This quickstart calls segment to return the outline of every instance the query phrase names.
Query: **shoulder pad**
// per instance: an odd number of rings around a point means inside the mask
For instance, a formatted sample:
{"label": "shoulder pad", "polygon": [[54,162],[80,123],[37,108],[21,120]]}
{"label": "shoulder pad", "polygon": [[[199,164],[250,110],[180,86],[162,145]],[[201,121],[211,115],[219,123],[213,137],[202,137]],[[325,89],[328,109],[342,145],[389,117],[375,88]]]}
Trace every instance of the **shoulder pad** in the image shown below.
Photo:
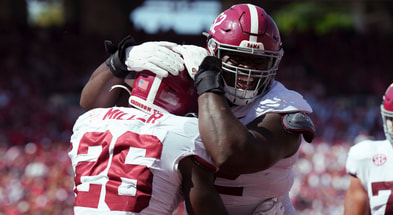
{"label": "shoulder pad", "polygon": [[301,112],[297,112],[295,113],[288,113],[282,116],[282,123],[284,130],[290,133],[299,133],[303,134],[304,139],[309,143],[311,143],[314,137],[315,133],[315,128],[310,116],[305,113]]}

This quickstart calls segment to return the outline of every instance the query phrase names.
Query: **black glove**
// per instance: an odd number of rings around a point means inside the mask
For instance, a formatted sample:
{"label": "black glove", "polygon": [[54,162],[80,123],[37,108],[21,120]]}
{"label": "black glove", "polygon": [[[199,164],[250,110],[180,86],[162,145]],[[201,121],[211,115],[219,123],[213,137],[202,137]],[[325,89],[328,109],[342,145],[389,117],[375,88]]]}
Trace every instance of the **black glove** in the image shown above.
{"label": "black glove", "polygon": [[128,35],[116,46],[110,41],[108,40],[104,41],[106,52],[110,53],[111,55],[105,62],[106,64],[110,69],[113,74],[117,77],[121,78],[125,78],[129,73],[127,69],[127,67],[124,62],[125,62],[126,53],[125,52],[128,47],[135,45],[135,40],[129,35]]}
{"label": "black glove", "polygon": [[198,95],[201,95],[206,92],[211,92],[219,94],[224,94],[225,92],[223,86],[223,81],[221,75],[221,68],[222,64],[221,60],[215,57],[211,56],[206,56],[208,57],[205,57],[200,66],[198,71],[195,75],[194,82],[196,86]]}

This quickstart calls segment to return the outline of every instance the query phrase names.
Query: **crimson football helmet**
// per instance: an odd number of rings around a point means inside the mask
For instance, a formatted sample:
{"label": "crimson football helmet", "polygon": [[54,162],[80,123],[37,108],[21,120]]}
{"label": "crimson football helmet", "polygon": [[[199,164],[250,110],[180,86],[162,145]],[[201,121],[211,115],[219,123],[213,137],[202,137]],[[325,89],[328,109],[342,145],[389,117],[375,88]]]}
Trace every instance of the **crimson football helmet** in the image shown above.
{"label": "crimson football helmet", "polygon": [[223,71],[222,76],[224,80],[224,84],[225,94],[229,101],[236,105],[244,105],[250,103],[257,97],[266,93],[269,89],[273,81],[281,59],[283,55],[283,49],[278,27],[272,18],[261,8],[257,6],[249,4],[237,4],[226,10],[219,15],[213,23],[207,36],[208,37],[207,48],[210,54],[222,59],[223,63]]}
{"label": "crimson football helmet", "polygon": [[137,73],[133,85],[132,90],[130,93],[129,104],[137,108],[150,113],[154,113],[159,112],[164,113],[168,112],[177,115],[183,116],[189,113],[196,113],[197,109],[197,92],[193,81],[189,76],[186,70],[179,72],[179,75],[175,76],[168,74],[168,76],[164,78],[156,75],[149,71],[145,70]]}
{"label": "crimson football helmet", "polygon": [[384,96],[383,97],[383,101],[381,107],[381,113],[383,120],[383,125],[386,138],[393,144],[393,84],[391,84],[387,89]]}

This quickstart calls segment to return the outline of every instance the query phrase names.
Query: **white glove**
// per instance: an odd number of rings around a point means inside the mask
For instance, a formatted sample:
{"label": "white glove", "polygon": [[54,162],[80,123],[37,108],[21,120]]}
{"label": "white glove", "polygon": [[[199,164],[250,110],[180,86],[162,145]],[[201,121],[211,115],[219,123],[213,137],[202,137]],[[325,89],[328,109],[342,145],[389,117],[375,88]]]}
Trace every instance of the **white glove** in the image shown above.
{"label": "white glove", "polygon": [[127,67],[127,70],[139,72],[145,70],[150,71],[162,77],[167,77],[169,73],[173,75],[178,75],[180,71],[184,71],[184,62],[178,53],[171,50],[173,48],[180,46],[175,43],[163,41],[158,42],[146,42],[136,46],[126,48],[126,58],[125,63]]}
{"label": "white glove", "polygon": [[[175,47],[172,50],[178,53],[183,57],[186,68],[191,78],[194,79],[194,77],[199,68],[199,66],[205,57],[209,55],[209,54],[206,48],[199,47],[194,45],[179,45]],[[194,71],[192,70],[195,69]]]}
{"label": "white glove", "polygon": [[256,208],[253,213],[253,215],[284,215],[285,211],[285,209],[282,204],[282,202],[277,199],[279,198],[272,198],[267,200],[266,200],[259,204]]}

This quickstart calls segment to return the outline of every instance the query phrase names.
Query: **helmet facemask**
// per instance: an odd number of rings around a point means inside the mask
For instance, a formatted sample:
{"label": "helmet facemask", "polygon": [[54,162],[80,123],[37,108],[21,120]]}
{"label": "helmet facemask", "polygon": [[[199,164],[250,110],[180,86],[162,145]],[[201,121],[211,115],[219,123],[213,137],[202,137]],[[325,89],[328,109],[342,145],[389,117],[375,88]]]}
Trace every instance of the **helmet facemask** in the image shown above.
{"label": "helmet facemask", "polygon": [[210,39],[209,44],[209,48],[214,48],[214,50],[208,50],[222,60],[222,75],[224,82],[224,91],[225,89],[227,99],[232,103],[236,105],[245,105],[252,102],[258,97],[264,95],[269,89],[274,80],[282,55],[282,51],[272,51],[257,49],[258,48],[241,47],[219,43],[214,39]]}

